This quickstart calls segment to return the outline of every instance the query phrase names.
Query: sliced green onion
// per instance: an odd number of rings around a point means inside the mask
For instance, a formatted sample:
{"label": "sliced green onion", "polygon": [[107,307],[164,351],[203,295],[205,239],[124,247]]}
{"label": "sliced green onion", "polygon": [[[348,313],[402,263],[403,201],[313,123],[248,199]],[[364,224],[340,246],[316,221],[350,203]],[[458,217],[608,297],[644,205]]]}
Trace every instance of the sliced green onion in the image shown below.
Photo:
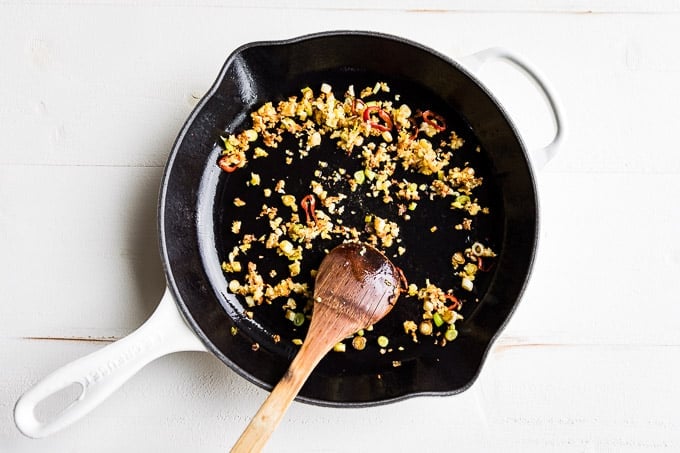
{"label": "sliced green onion", "polygon": [[472,244],[471,249],[472,253],[477,256],[482,256],[484,251],[484,247],[481,243],[477,242],[476,242]]}
{"label": "sliced green onion", "polygon": [[465,195],[459,195],[451,205],[453,208],[462,209],[471,201],[469,196]]}
{"label": "sliced green onion", "polygon": [[294,325],[299,327],[300,326],[305,323],[305,315],[302,313],[296,313],[294,317],[293,322]]}
{"label": "sliced green onion", "polygon": [[440,313],[439,312],[435,312],[433,315],[432,319],[434,323],[437,327],[440,327],[442,324],[443,326],[444,321]]}
{"label": "sliced green onion", "polygon": [[389,343],[389,339],[385,336],[380,336],[377,338],[377,342],[380,347],[383,348],[387,347],[387,346]]}
{"label": "sliced green onion", "polygon": [[470,197],[466,195],[461,195],[456,198],[455,202],[460,204],[463,205],[464,205],[470,202]]}
{"label": "sliced green onion", "polygon": [[447,329],[444,336],[447,341],[452,341],[456,339],[458,335],[458,332],[453,325],[448,329]]}

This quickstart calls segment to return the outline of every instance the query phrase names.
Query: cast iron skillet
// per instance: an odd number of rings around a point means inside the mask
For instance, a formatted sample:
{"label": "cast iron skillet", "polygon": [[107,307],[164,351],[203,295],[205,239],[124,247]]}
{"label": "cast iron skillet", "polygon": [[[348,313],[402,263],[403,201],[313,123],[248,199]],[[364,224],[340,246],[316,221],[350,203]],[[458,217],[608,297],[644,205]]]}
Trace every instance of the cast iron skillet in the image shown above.
{"label": "cast iron skillet", "polygon": [[[236,213],[231,203],[234,196],[252,197],[254,207],[258,201],[254,191],[243,192],[245,171],[228,175],[217,168],[221,136],[248,125],[248,112],[265,101],[284,99],[306,85],[317,88],[326,81],[342,92],[350,83],[359,87],[385,80],[412,105],[433,108],[443,114],[467,142],[479,144],[482,152],[471,158],[486,178],[480,196],[493,212],[478,224],[481,236],[499,252],[492,270],[475,282],[476,291],[464,305],[464,321],[458,323],[459,339],[443,348],[427,342],[402,343],[406,348],[382,356],[375,350],[330,355],[322,361],[300,393],[298,400],[326,406],[366,406],[391,402],[417,395],[447,395],[461,392],[473,384],[491,344],[516,307],[530,272],[537,242],[537,199],[532,171],[523,143],[501,106],[473,76],[455,62],[430,49],[400,38],[368,32],[326,32],[283,41],[248,44],[236,50],[227,60],[214,85],[188,118],[173,147],[162,181],[159,206],[160,248],[169,288],[152,317],[134,333],[94,353],[62,367],[22,395],[15,406],[15,423],[29,437],[42,437],[58,431],[90,411],[145,364],[165,354],[182,350],[208,350],[247,380],[269,390],[281,378],[296,350],[288,339],[305,333],[290,330],[280,311],[261,309],[249,320],[241,300],[227,291],[227,278],[220,266],[230,245],[227,232]],[[413,271],[414,278],[440,274],[450,267],[449,242],[468,244],[474,238],[423,234],[434,225],[452,232],[452,225],[460,220],[440,206],[430,205],[404,227],[403,236],[412,241],[411,252],[394,262]],[[51,421],[38,421],[34,409],[40,401],[73,383],[81,384],[82,392],[73,403]],[[543,90],[555,114],[557,135],[541,156],[549,158],[560,139],[560,116],[553,96],[541,80],[520,61],[496,50],[487,55],[504,58],[523,68]],[[284,177],[291,188],[305,178],[306,166],[289,167],[277,162],[259,167],[264,180]],[[399,344],[397,335],[403,316],[415,314],[403,298],[379,326]],[[251,217],[246,209],[240,214],[246,225]],[[272,335],[280,333],[283,341],[275,343]]]}
{"label": "cast iron skillet", "polygon": [[[229,195],[230,177],[216,167],[220,134],[236,131],[248,120],[243,116],[266,101],[285,99],[305,86],[316,87],[327,81],[342,90],[351,83],[387,80],[406,98],[433,103],[439,109],[462,113],[487,156],[485,186],[493,186],[495,224],[490,232],[500,252],[485,292],[460,326],[460,336],[453,345],[443,348],[428,344],[410,345],[406,354],[375,359],[379,355],[366,353],[349,358],[334,353],[325,359],[302,390],[298,399],[324,405],[367,405],[383,403],[418,394],[457,393],[472,385],[491,343],[514,309],[529,275],[537,238],[537,203],[533,177],[522,142],[504,112],[484,88],[454,62],[422,46],[401,39],[370,33],[324,33],[281,42],[251,44],[240,48],[230,56],[212,90],[188,120],[175,145],[164,178],[160,206],[161,247],[167,275],[177,301],[186,318],[212,352],[241,375],[263,387],[269,388],[282,376],[295,350],[273,342],[269,330],[277,321],[271,318],[259,324],[248,321],[241,303],[226,290],[227,279],[219,267],[226,248],[219,243],[229,230]],[[428,262],[431,272],[443,267],[434,263],[440,248],[434,243],[423,245],[419,260]],[[433,223],[432,215],[413,220],[428,230]],[[236,326],[243,335],[231,336],[231,326]],[[259,343],[260,350],[254,355],[252,343]],[[392,359],[402,359],[399,367],[392,366]],[[438,223],[452,220],[441,216]]]}

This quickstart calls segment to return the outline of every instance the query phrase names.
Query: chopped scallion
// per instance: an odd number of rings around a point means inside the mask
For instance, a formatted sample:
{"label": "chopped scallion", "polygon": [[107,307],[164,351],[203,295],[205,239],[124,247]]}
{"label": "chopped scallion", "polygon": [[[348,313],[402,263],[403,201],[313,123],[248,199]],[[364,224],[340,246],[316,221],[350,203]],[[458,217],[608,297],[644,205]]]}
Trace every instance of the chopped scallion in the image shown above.
{"label": "chopped scallion", "polygon": [[298,327],[304,324],[305,320],[305,315],[302,313],[296,313],[293,320],[293,324]]}
{"label": "chopped scallion", "polygon": [[440,327],[442,324],[443,326],[444,321],[440,313],[439,312],[435,312],[433,315],[432,319],[434,323],[437,327]]}

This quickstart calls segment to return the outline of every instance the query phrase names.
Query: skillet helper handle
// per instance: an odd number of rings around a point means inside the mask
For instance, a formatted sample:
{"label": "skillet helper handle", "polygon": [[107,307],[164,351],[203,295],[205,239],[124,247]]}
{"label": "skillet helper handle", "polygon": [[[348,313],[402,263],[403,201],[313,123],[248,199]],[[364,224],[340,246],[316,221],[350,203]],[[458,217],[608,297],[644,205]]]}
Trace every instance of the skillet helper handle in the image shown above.
{"label": "skillet helper handle", "polygon": [[[74,361],[53,372],[21,396],[15,405],[14,416],[16,425],[23,434],[32,438],[45,437],[61,430],[90,412],[145,365],[157,358],[173,352],[186,351],[206,351],[205,347],[183,319],[170,292],[166,289],[159,305],[152,315],[144,324],[131,334],[95,352]],[[81,392],[74,401],[51,419],[46,421],[37,420],[35,412],[36,407],[40,402],[74,384],[80,384]]]}
{"label": "skillet helper handle", "polygon": [[542,148],[535,150],[530,153],[533,166],[537,169],[541,169],[553,158],[564,139],[566,132],[563,110],[559,99],[544,76],[537,70],[520,57],[504,48],[494,47],[477,52],[461,59],[462,65],[475,74],[486,62],[493,60],[503,60],[520,69],[534,84],[542,93],[552,111],[555,128],[555,134],[551,142]]}

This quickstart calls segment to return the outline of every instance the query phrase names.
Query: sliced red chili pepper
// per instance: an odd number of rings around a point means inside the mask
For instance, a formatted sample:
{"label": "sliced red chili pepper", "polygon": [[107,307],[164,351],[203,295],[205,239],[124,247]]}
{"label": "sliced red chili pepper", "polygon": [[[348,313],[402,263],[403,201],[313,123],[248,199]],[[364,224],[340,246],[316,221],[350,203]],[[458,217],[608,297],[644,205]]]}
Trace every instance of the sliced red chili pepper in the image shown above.
{"label": "sliced red chili pepper", "polygon": [[378,116],[385,122],[386,126],[386,130],[390,130],[393,128],[393,124],[392,119],[390,115],[386,110],[380,109],[378,112]]}
{"label": "sliced red chili pepper", "polygon": [[231,155],[226,155],[220,158],[218,162],[218,166],[224,171],[230,173],[236,170],[242,162],[242,156],[239,154],[233,154]]}
{"label": "sliced red chili pepper", "polygon": [[489,265],[485,267],[484,265],[484,261],[481,256],[477,256],[477,265],[478,269],[482,272],[486,272],[490,271],[493,267],[494,263],[493,262]]}
{"label": "sliced red chili pepper", "polygon": [[313,223],[317,224],[318,220],[315,211],[315,198],[313,194],[309,194],[302,198],[300,204],[304,211],[305,211],[307,224]]}
{"label": "sliced red chili pepper", "polygon": [[456,310],[460,308],[461,304],[461,303],[458,298],[457,298],[452,294],[446,294],[444,297],[452,302],[452,304],[447,307],[451,310]]}
{"label": "sliced red chili pepper", "polygon": [[[391,117],[387,112],[378,106],[369,106],[364,109],[363,114],[363,118],[371,127],[383,132],[392,130],[393,124]],[[371,115],[374,113],[385,123],[381,124],[373,120]]]}
{"label": "sliced red chili pepper", "polygon": [[424,121],[433,127],[439,132],[445,131],[446,127],[446,123],[444,118],[440,115],[430,110],[425,110],[422,115]]}

